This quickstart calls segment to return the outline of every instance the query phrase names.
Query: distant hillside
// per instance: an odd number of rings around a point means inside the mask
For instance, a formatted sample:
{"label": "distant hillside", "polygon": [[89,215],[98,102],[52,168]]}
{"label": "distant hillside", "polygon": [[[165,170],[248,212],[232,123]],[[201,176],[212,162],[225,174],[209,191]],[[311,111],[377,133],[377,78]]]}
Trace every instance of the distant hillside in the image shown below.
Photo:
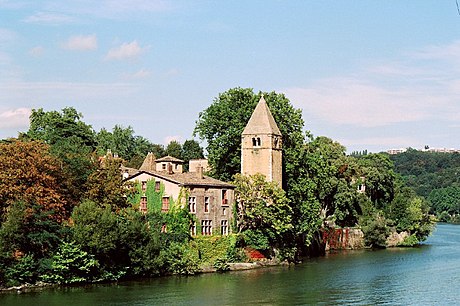
{"label": "distant hillside", "polygon": [[424,152],[412,149],[406,150],[406,152],[389,156],[394,163],[396,172],[400,174],[407,185],[415,189],[418,195],[423,196],[429,200],[434,211],[439,216],[447,218],[447,214],[451,217],[460,214],[460,153],[448,153]]}

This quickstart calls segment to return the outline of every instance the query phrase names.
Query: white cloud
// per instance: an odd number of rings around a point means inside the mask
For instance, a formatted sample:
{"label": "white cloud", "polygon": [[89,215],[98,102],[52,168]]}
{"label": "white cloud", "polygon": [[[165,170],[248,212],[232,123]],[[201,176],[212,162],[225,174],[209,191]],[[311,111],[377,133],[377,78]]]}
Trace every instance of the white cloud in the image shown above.
{"label": "white cloud", "polygon": [[93,50],[97,49],[98,46],[97,39],[96,35],[76,35],[78,36],[73,36],[68,39],[62,46],[64,48],[70,50],[84,51]]}
{"label": "white cloud", "polygon": [[460,94],[460,79],[458,75],[460,64],[460,41],[455,41],[450,44],[439,46],[430,46],[409,54],[401,55],[399,59],[391,61],[377,61],[373,63],[367,62],[365,67],[358,69],[350,76],[340,76],[321,79],[304,86],[282,89],[295,105],[303,109],[304,115],[319,119],[333,125],[348,125],[358,127],[371,127],[386,126],[398,123],[431,120],[448,123],[460,120],[460,104],[457,99]]}
{"label": "white cloud", "polygon": [[34,57],[41,57],[44,53],[45,49],[44,48],[40,46],[37,46],[29,50],[29,54]]}
{"label": "white cloud", "polygon": [[129,43],[124,43],[120,46],[115,48],[110,49],[107,54],[106,57],[107,60],[118,60],[135,58],[137,57],[144,52],[147,48],[141,48],[137,42],[138,41],[133,41]]}
{"label": "white cloud", "polygon": [[320,81],[309,87],[301,88],[289,88],[284,91],[297,107],[301,107],[305,113],[311,114],[322,119],[334,124],[346,124],[367,127],[384,126],[392,123],[418,121],[430,116],[435,104],[443,102],[439,98],[425,95],[415,89],[403,88],[387,88],[357,79],[333,78]]}
{"label": "white cloud", "polygon": [[28,127],[29,123],[29,117],[31,113],[31,109],[27,108],[18,108],[16,109],[12,109],[1,112],[0,113],[0,128],[4,129],[15,128],[24,128]]}
{"label": "white cloud", "polygon": [[69,15],[61,14],[62,13],[42,12],[38,12],[33,15],[27,17],[23,19],[23,22],[30,23],[44,24],[55,25],[66,24],[71,23],[75,21],[75,18]]}

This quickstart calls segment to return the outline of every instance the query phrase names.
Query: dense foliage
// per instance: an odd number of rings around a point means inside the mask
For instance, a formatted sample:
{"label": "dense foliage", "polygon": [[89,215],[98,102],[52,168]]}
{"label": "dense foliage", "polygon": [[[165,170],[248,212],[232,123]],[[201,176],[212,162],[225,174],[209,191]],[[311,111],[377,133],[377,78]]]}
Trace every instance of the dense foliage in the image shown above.
{"label": "dense foliage", "polygon": [[425,152],[412,149],[408,149],[406,152],[389,156],[395,165],[395,171],[401,175],[406,185],[412,187],[418,195],[428,199],[431,207],[432,213],[436,214],[439,220],[447,222],[460,222],[460,181],[460,154],[456,153]]}

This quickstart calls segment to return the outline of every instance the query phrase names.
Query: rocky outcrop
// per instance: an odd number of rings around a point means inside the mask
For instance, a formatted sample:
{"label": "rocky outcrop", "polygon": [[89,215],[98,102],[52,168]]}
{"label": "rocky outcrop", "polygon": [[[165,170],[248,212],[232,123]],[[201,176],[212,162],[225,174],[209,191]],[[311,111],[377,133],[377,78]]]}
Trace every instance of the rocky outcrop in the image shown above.
{"label": "rocky outcrop", "polygon": [[409,233],[404,231],[399,233],[395,231],[394,233],[393,231],[387,239],[386,242],[387,247],[395,247],[401,245],[404,240],[408,237],[409,237]]}

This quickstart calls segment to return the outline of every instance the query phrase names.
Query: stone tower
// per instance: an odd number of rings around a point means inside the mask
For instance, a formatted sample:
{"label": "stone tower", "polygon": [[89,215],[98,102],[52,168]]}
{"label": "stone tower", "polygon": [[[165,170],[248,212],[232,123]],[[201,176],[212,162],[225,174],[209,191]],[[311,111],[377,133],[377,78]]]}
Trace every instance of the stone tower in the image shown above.
{"label": "stone tower", "polygon": [[277,182],[282,188],[282,135],[273,117],[263,96],[262,96],[251,116],[242,134],[241,173],[244,175],[252,175],[258,173],[265,175],[267,181]]}

